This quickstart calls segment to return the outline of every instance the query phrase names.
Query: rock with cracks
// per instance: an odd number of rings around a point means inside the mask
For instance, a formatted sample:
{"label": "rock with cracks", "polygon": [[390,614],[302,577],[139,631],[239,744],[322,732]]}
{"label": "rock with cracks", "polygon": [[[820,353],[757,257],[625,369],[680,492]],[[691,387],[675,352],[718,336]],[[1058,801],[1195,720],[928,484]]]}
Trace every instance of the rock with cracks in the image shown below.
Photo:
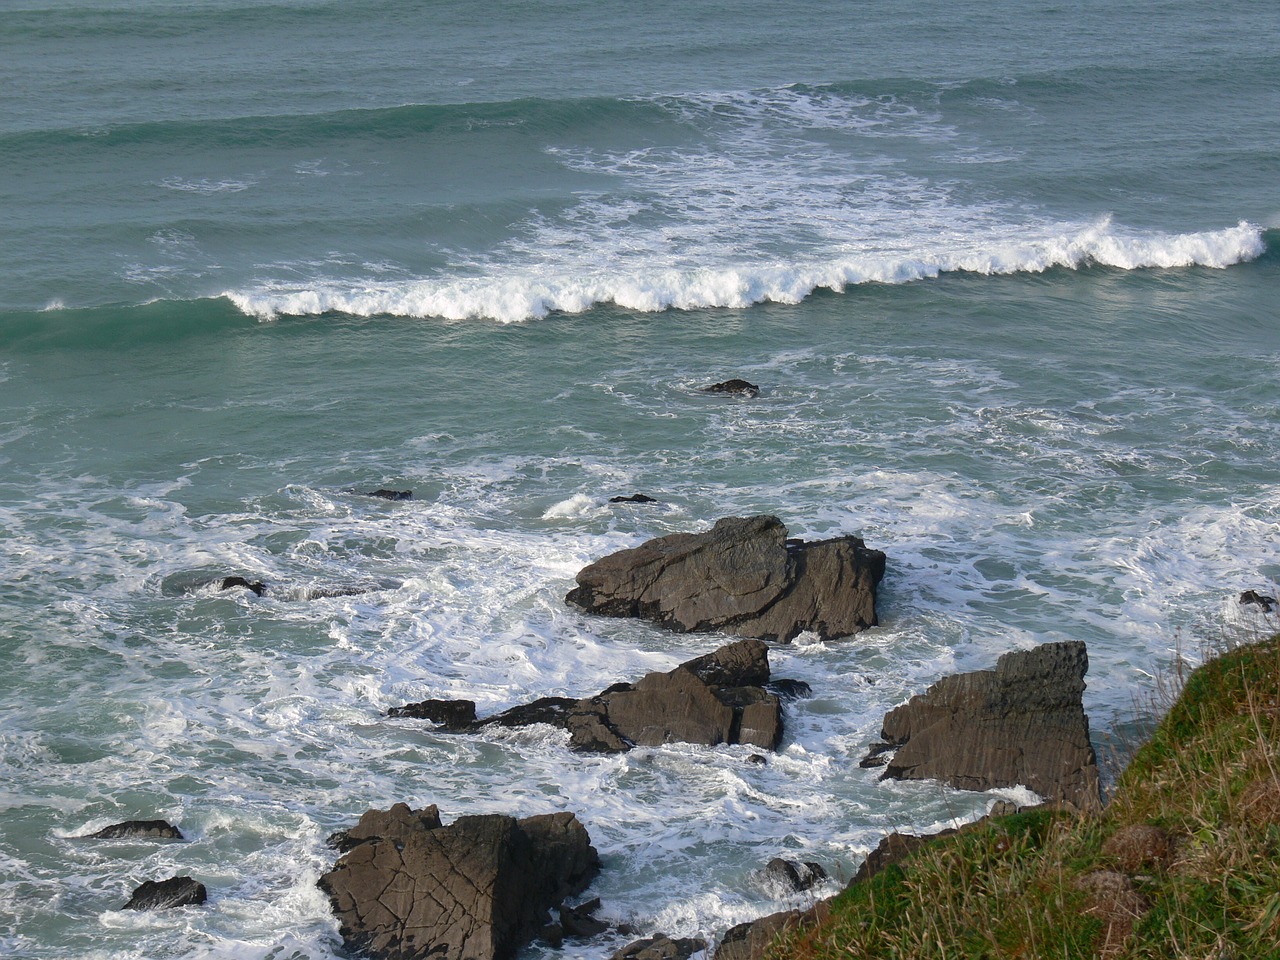
{"label": "rock with cracks", "polygon": [[897,749],[885,770],[884,778],[941,780],[959,789],[978,790],[1023,785],[1053,803],[1066,804],[1084,812],[1100,809],[1098,770],[1082,700],[1088,661],[1084,642],[1049,643],[1032,650],[1012,652],[1000,657],[994,669],[946,677],[886,716],[881,736]]}
{"label": "rock with cracks", "polygon": [[[347,949],[378,960],[500,960],[511,957],[548,925],[548,910],[585,889],[599,870],[599,860],[585,829],[570,812],[516,819],[505,815],[463,816],[448,826],[433,826],[434,808],[414,813],[399,804],[384,819],[392,836],[361,838],[318,883],[329,895]],[[360,823],[374,826],[381,818],[367,814]]]}
{"label": "rock with cracks", "polygon": [[578,586],[566,596],[566,602],[585,611],[606,616],[646,619],[678,632],[711,631],[785,642],[808,630],[825,640],[850,635],[876,625],[875,592],[885,570],[885,554],[868,548],[860,538],[851,535],[815,542],[788,540],[785,526],[774,516],[723,518],[708,533],[667,535],[602,558],[577,573]]}

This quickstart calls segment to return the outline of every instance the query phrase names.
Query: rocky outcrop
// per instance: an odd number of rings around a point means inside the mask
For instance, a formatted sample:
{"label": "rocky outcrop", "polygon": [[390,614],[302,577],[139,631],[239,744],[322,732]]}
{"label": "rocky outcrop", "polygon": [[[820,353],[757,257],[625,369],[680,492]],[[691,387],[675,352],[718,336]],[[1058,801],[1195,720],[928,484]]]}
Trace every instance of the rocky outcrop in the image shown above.
{"label": "rocky outcrop", "polygon": [[130,900],[121,909],[134,910],[151,910],[175,908],[183,906],[204,904],[207,900],[207,891],[204,885],[188,876],[177,876],[161,881],[146,881],[134,890]]}
{"label": "rocky outcrop", "polygon": [[502,815],[464,816],[447,826],[431,826],[431,819],[401,804],[379,817],[366,814],[360,824],[386,823],[390,829],[387,836],[363,836],[319,881],[340,921],[340,933],[348,949],[379,960],[498,960],[509,957],[548,926],[548,911],[587,886],[599,870],[599,860],[584,828],[570,812],[517,819]]}
{"label": "rocky outcrop", "polygon": [[776,895],[787,896],[810,889],[829,878],[827,872],[821,865],[814,862],[800,862],[774,857],[761,872],[765,887]]}
{"label": "rocky outcrop", "polygon": [[759,386],[740,378],[731,378],[731,379],[700,388],[701,392],[705,393],[726,394],[751,398],[758,397],[760,390]]}
{"label": "rocky outcrop", "polygon": [[473,702],[432,700],[391,709],[389,715],[407,717],[424,716],[453,731],[499,726],[513,727],[544,723],[569,731],[571,749],[582,752],[625,752],[635,746],[654,746],[675,741],[707,745],[748,744],[775,750],[783,735],[780,698],[762,687],[769,680],[768,647],[760,640],[742,640],[682,664],[672,671],[650,673],[636,683],[617,683],[592,698],[546,697],[476,722]]}
{"label": "rocky outcrop", "polygon": [[882,776],[897,779],[937,779],[959,789],[978,790],[1023,785],[1053,803],[1065,804],[1086,812],[1100,809],[1098,770],[1081,698],[1089,659],[1083,642],[1048,643],[1030,651],[1016,651],[1000,657],[994,669],[946,677],[886,716],[881,736],[897,749]]}
{"label": "rocky outcrop", "polygon": [[110,825],[90,834],[86,835],[85,839],[124,840],[140,839],[147,840],[180,840],[184,839],[180,830],[166,821],[162,820],[133,820]]}
{"label": "rocky outcrop", "polygon": [[827,639],[851,635],[876,625],[875,592],[885,570],[885,554],[867,548],[861,539],[852,535],[808,543],[787,538],[786,527],[774,516],[723,518],[708,533],[667,535],[602,558],[577,573],[578,586],[566,595],[566,602],[592,614],[646,619],[678,632],[709,631],[787,642],[806,630]]}
{"label": "rocky outcrop", "polygon": [[829,900],[822,900],[806,910],[792,910],[780,912],[732,927],[724,934],[714,952],[714,960],[761,960],[777,938],[785,932],[807,929],[825,921],[830,911]]}

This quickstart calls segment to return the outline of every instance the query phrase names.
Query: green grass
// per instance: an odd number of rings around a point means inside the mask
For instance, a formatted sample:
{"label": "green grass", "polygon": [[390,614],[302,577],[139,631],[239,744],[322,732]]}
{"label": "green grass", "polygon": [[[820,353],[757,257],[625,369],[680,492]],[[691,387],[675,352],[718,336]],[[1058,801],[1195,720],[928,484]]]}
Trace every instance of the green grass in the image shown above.
{"label": "green grass", "polygon": [[926,845],[910,859],[840,893],[822,923],[789,931],[769,949],[770,960],[861,958],[868,960],[1051,960],[1177,960],[1280,960],[1280,640],[1280,636],[1223,653],[1192,673],[1162,721],[1119,778],[1112,799],[1100,816],[1090,817],[1052,811],[1032,811],[982,822]]}

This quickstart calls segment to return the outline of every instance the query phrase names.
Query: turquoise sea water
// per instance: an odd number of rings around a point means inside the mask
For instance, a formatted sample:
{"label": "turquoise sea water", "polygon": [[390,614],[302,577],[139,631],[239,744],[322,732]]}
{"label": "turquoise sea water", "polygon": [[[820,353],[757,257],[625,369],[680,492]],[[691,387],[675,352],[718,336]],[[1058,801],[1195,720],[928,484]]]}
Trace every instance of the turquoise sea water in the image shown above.
{"label": "turquoise sea water", "polygon": [[[1086,639],[1092,660],[1086,702],[1100,744],[1132,722],[1176,651],[1276,627],[1234,597],[1280,580],[1278,173],[1280,19],[1271,3],[1242,2],[1208,17],[1193,3],[927,4],[906,10],[855,3],[769,4],[22,2],[4,11],[0,58],[0,530],[6,574],[0,610],[0,952],[17,957],[338,957],[342,951],[316,878],[333,859],[322,838],[372,805],[439,803],[442,813],[577,811],[606,861],[595,887],[608,918],[675,935],[707,935],[784,906],[753,875],[775,854],[819,861],[846,878],[883,833],[979,815],[994,796],[879,782],[856,766],[886,710],[944,675],[1050,639]],[[788,706],[783,749],[763,768],[738,748],[665,747],[600,758],[570,754],[561,735],[535,729],[459,739],[381,717],[389,706],[439,695],[474,698],[484,713],[550,694],[585,695],[709,650],[719,642],[571,613],[561,601],[582,564],[648,537],[753,512],[777,513],[798,537],[857,533],[889,555],[878,629],[845,641],[775,648],[774,673],[809,681],[815,696]],[[205,908],[140,916],[118,910],[137,883],[181,872],[207,883]],[[187,844],[87,843],[74,837],[125,818],[164,816],[183,827]],[[755,400],[705,396],[697,388],[736,375],[762,385]],[[194,586],[230,573],[268,581],[263,598]],[[412,487],[415,500],[388,504],[349,491]],[[621,939],[568,947],[569,956],[608,957]],[[611,495],[654,495],[655,507],[609,505]]]}

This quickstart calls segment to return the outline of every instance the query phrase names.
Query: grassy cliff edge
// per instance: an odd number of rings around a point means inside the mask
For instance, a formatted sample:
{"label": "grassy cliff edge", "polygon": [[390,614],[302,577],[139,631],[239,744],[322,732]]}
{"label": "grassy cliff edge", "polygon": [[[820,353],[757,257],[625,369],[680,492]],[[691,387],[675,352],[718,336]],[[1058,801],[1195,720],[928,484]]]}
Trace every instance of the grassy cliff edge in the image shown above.
{"label": "grassy cliff edge", "polygon": [[911,857],[845,889],[811,922],[788,929],[766,952],[770,960],[1002,958],[1107,958],[1280,960],[1280,635],[1261,642],[1229,650],[1192,672],[1168,713],[1122,773],[1107,809],[1094,818],[1042,809],[989,819],[927,844]]}

